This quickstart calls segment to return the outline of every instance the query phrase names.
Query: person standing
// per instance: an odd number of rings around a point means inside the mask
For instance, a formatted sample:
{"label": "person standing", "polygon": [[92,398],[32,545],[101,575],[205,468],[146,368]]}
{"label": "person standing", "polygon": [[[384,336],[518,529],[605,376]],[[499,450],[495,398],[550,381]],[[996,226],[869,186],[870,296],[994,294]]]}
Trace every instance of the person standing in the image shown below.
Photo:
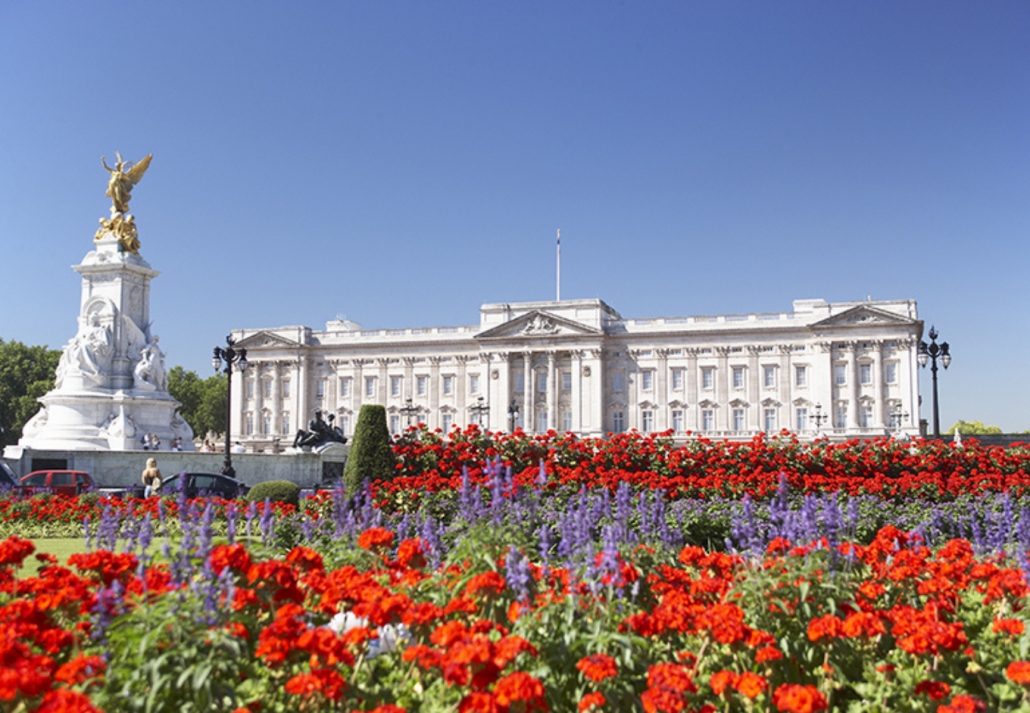
{"label": "person standing", "polygon": [[154,493],[161,489],[162,476],[154,458],[149,458],[146,463],[146,467],[142,473],[141,479],[145,487],[144,497],[148,498]]}

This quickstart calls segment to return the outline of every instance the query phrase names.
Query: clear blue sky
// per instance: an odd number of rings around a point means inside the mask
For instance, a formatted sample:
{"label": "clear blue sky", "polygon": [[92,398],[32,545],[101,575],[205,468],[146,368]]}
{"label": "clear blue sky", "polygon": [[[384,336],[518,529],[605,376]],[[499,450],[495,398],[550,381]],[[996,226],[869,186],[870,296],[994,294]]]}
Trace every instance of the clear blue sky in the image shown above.
{"label": "clear blue sky", "polygon": [[[1026,317],[1030,291],[1030,2],[978,2],[713,2],[0,2],[0,230],[3,235],[0,337],[59,348],[74,334],[80,287],[72,266],[88,252],[98,220],[109,208],[100,156],[155,157],[132,199],[145,258],[163,274],[152,283],[152,317],[169,361],[208,376],[211,349],[232,329],[299,324],[320,328],[339,313],[370,328],[476,324],[480,303],[554,298],[554,230],[562,228],[562,297],[601,297],[628,318],[789,310],[793,299],[917,299],[921,317],[951,343],[955,362],[941,377],[942,423],[976,419],[1012,430],[1030,429],[1030,338]],[[930,414],[928,371],[923,371],[924,418]]]}

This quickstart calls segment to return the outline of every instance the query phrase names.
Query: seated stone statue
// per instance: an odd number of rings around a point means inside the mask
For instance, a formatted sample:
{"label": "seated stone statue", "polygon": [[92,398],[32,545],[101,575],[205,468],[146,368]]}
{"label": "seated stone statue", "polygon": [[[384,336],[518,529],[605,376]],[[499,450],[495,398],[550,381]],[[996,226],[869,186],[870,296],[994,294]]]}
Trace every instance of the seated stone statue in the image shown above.
{"label": "seated stone statue", "polygon": [[302,429],[298,430],[293,443],[293,447],[318,446],[331,442],[346,443],[347,440],[340,429],[332,425],[334,414],[328,414],[329,423],[323,420],[321,410],[316,410],[314,417],[309,422],[307,430]]}

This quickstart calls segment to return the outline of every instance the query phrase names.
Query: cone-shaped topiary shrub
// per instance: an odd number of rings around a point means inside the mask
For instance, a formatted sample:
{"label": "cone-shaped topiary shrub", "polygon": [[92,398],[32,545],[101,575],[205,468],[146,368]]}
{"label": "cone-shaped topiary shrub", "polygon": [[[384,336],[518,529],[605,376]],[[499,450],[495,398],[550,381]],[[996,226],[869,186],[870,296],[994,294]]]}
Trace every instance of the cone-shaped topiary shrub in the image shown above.
{"label": "cone-shaped topiary shrub", "polygon": [[352,497],[361,491],[366,483],[376,479],[389,480],[394,476],[395,457],[392,448],[392,440],[387,424],[385,406],[365,403],[360,410],[344,471],[343,480],[347,495]]}
{"label": "cone-shaped topiary shrub", "polygon": [[263,502],[267,499],[272,502],[288,503],[298,507],[299,503],[300,485],[287,481],[266,481],[255,484],[247,494],[246,499],[252,502]]}

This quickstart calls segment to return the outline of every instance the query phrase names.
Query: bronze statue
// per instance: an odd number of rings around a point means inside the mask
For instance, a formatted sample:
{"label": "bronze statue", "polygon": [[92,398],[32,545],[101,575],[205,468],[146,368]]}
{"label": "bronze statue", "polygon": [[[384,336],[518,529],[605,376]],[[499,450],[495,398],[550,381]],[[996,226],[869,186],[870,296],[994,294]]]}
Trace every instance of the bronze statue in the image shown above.
{"label": "bronze statue", "polygon": [[340,429],[332,425],[334,414],[328,414],[329,423],[323,420],[321,410],[316,410],[314,417],[309,421],[308,430],[299,429],[293,442],[293,447],[319,446],[329,442],[337,442],[345,445],[347,440]]}
{"label": "bronze statue", "polygon": [[152,159],[152,154],[148,155],[139,162],[134,164],[123,160],[120,154],[116,152],[117,160],[114,170],[106,165],[106,158],[102,156],[102,163],[105,169],[111,174],[105,195],[111,198],[113,202],[112,215],[116,213],[127,213],[132,189],[142,178],[149,166]]}

